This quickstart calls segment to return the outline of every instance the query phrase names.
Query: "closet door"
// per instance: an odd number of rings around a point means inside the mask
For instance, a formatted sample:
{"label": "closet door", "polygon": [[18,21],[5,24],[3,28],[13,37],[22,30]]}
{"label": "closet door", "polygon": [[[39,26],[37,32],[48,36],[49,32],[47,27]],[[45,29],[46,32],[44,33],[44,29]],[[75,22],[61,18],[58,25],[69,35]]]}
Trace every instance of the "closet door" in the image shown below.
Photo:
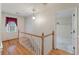
{"label": "closet door", "polygon": [[73,46],[73,39],[72,34],[73,36],[72,28],[73,30],[72,25],[72,18],[73,10],[69,9],[68,10],[64,10],[57,13],[56,16],[56,48],[59,49],[66,51],[72,54],[74,53]]}

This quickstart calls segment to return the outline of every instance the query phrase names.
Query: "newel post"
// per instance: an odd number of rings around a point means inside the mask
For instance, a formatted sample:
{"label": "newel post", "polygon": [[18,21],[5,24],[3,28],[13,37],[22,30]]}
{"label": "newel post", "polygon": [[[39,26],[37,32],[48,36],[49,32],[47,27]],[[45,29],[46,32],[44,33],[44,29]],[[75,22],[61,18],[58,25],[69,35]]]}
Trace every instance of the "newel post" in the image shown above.
{"label": "newel post", "polygon": [[52,31],[52,48],[53,50],[55,45],[54,44],[54,31]]}
{"label": "newel post", "polygon": [[44,33],[42,33],[42,38],[41,36],[42,40],[42,45],[41,50],[41,54],[44,55]]}
{"label": "newel post", "polygon": [[20,33],[18,29],[18,31],[18,38],[19,40],[19,35]]}

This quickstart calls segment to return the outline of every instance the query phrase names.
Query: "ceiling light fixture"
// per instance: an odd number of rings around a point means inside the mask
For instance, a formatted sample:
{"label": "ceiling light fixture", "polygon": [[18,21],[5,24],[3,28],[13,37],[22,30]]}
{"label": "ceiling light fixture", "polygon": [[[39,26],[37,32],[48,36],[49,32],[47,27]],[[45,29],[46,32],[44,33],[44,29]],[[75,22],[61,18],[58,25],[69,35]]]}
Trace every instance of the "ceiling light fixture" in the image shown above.
{"label": "ceiling light fixture", "polygon": [[37,11],[33,8],[32,12],[33,11],[32,19],[35,20],[36,18],[35,11]]}
{"label": "ceiling light fixture", "polygon": [[35,15],[34,17],[33,15],[32,19],[36,19]]}

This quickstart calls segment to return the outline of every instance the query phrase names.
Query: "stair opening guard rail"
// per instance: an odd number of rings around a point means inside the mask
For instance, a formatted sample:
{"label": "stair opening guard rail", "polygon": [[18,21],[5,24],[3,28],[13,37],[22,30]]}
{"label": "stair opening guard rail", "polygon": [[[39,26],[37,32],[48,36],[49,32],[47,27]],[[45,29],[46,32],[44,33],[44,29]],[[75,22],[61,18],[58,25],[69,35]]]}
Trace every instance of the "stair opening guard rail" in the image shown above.
{"label": "stair opening guard rail", "polygon": [[[35,37],[42,39],[41,40],[41,50],[38,51],[40,55],[40,51],[42,56],[43,54],[44,56],[44,41],[46,37],[52,36],[52,48],[53,50],[55,45],[54,44],[54,36],[55,34],[53,30],[50,34],[45,35],[43,32],[41,35],[37,35],[29,33],[23,32],[18,31],[18,40],[19,38],[20,33],[22,33],[26,35],[28,35],[32,37],[32,36]],[[34,48],[33,47],[33,49],[34,49]]]}

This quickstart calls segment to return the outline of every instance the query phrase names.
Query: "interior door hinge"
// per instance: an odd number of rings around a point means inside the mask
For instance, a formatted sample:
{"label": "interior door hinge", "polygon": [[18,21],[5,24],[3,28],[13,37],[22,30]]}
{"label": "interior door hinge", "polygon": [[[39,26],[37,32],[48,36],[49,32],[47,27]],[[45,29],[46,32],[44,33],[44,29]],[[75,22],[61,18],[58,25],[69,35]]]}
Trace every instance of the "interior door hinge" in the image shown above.
{"label": "interior door hinge", "polygon": [[73,46],[74,51],[75,49],[75,47]]}
{"label": "interior door hinge", "polygon": [[73,33],[75,33],[75,30],[73,30]]}
{"label": "interior door hinge", "polygon": [[72,15],[75,16],[75,14]]}

